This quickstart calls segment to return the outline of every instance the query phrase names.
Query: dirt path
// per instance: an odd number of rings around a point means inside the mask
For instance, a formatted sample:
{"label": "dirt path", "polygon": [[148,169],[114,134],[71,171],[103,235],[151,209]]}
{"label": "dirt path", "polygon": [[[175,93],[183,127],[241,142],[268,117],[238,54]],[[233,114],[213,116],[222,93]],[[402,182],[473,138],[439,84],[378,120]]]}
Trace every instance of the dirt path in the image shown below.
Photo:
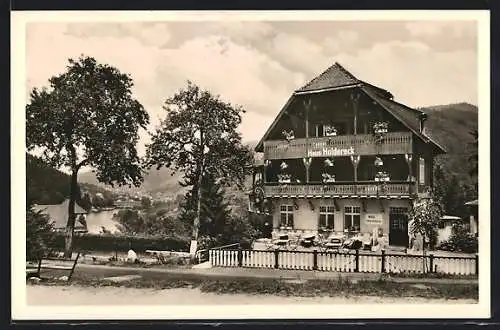
{"label": "dirt path", "polygon": [[27,285],[27,305],[95,305],[216,305],[251,305],[274,304],[354,304],[358,303],[369,304],[392,303],[409,303],[420,304],[425,303],[475,304],[477,301],[465,299],[456,300],[412,298],[373,297],[369,296],[337,297],[285,297],[266,295],[220,294],[204,293],[197,289],[186,288],[161,290],[111,287],[50,286],[49,286]]}

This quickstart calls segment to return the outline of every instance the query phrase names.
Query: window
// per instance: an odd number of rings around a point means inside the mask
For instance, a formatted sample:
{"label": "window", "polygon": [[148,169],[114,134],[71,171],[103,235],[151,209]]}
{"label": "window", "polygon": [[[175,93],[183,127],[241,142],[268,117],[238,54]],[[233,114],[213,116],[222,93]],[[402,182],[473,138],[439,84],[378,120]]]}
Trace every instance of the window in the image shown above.
{"label": "window", "polygon": [[425,184],[425,160],[424,158],[420,158],[419,161],[419,184]]}
{"label": "window", "polygon": [[360,207],[348,206],[346,206],[344,210],[344,229],[347,230],[356,231],[360,231]]}
{"label": "window", "polygon": [[293,224],[294,220],[293,215],[293,209],[294,209],[293,205],[281,205],[280,208],[280,227],[282,227],[293,228]]}
{"label": "window", "polygon": [[320,228],[329,229],[334,229],[334,213],[335,209],[334,206],[320,206],[319,211],[319,226]]}

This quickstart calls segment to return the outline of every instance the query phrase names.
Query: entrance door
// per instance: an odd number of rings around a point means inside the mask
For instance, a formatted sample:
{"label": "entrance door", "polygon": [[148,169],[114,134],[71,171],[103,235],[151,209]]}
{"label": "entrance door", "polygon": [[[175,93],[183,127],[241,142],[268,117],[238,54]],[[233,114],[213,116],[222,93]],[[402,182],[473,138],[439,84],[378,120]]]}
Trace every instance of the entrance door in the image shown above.
{"label": "entrance door", "polygon": [[397,246],[408,247],[409,240],[408,233],[408,221],[407,208],[390,208],[389,221],[390,228],[389,233],[389,245]]}

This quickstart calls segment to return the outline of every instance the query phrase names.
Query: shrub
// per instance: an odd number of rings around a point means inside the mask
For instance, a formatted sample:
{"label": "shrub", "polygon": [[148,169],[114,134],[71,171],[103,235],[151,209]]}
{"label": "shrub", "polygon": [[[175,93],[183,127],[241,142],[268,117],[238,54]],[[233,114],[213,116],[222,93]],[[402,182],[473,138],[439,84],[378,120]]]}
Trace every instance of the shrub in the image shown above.
{"label": "shrub", "polygon": [[449,240],[442,243],[439,248],[443,250],[460,252],[469,253],[478,253],[478,239],[473,235],[469,233],[468,229],[464,226],[460,224],[454,224],[452,230],[452,234]]}
{"label": "shrub", "polygon": [[[125,252],[131,249],[141,253],[147,250],[180,251],[189,251],[189,240],[181,237],[147,237],[120,235],[106,235],[84,234],[75,236],[74,244],[75,250],[86,251],[92,251],[113,252],[118,251]],[[57,233],[53,246],[57,249],[64,249],[64,237],[63,233]]]}
{"label": "shrub", "polygon": [[[29,207],[26,214],[26,257],[28,261],[35,261],[46,255],[55,238],[53,225],[48,216],[40,212],[38,212]],[[64,250],[64,235],[62,238],[63,248]]]}

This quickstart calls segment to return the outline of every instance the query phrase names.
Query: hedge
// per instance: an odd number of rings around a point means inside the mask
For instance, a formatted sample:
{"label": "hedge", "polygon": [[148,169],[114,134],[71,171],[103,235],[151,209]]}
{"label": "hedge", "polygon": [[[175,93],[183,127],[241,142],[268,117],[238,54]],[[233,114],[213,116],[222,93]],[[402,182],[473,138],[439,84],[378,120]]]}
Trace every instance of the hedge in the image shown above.
{"label": "hedge", "polygon": [[[90,251],[113,252],[126,252],[130,249],[142,253],[148,250],[177,251],[189,251],[189,246],[190,242],[188,239],[179,237],[146,237],[118,235],[78,234],[74,236],[73,250],[78,251]],[[63,251],[65,244],[64,233],[57,233],[52,249]]]}

